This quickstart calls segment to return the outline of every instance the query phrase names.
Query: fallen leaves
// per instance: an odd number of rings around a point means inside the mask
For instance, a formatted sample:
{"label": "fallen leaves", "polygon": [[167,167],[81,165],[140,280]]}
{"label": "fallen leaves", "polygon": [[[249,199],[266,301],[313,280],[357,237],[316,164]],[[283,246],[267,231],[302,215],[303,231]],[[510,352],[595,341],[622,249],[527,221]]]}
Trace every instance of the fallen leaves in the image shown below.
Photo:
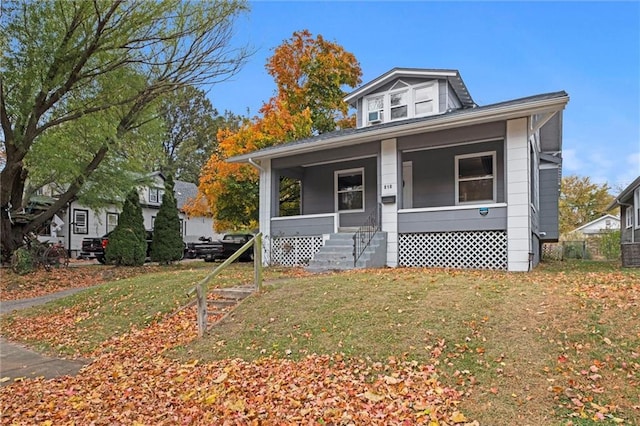
{"label": "fallen leaves", "polygon": [[160,270],[160,266],[148,265],[137,267],[117,267],[97,265],[55,269],[48,271],[40,269],[27,275],[18,275],[7,269],[0,274],[0,300],[14,300],[32,298],[72,288],[82,288],[97,285],[105,282],[127,278]]}
{"label": "fallen leaves", "polygon": [[194,310],[186,310],[143,329],[110,339],[91,355],[95,359],[75,377],[63,377],[46,381],[42,379],[25,380],[0,389],[0,398],[3,408],[2,423],[55,423],[204,424],[249,424],[262,422],[284,424],[315,423],[319,421],[337,424],[378,424],[401,423],[460,424],[467,421],[465,416],[456,409],[461,393],[440,383],[435,367],[391,359],[387,365],[346,358],[342,355],[311,355],[301,360],[263,358],[254,362],[232,359],[207,364],[196,361],[180,363],[163,355],[167,350],[187,343],[196,336]]}

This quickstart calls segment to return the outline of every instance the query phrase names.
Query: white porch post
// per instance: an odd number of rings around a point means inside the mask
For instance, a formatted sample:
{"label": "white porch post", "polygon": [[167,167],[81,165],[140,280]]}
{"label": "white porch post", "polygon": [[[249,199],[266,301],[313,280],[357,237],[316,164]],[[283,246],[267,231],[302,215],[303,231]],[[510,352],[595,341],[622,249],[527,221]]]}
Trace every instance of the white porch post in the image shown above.
{"label": "white porch post", "polygon": [[395,202],[391,203],[383,203],[381,210],[381,230],[387,233],[387,266],[396,267],[398,263],[398,237],[397,233],[398,189],[398,168],[397,139],[381,140],[380,182],[380,191],[381,197],[390,196],[395,196]]}
{"label": "white porch post", "polygon": [[[270,229],[273,203],[272,198],[273,194],[272,181],[271,159],[263,159],[260,164],[261,169],[260,172],[259,195],[259,224],[260,232],[266,237],[271,238],[271,233]],[[270,244],[268,241],[263,244],[263,252],[262,261],[263,265],[268,266],[269,257],[264,251]]]}
{"label": "white porch post", "polygon": [[527,117],[507,121],[506,156],[507,216],[508,264],[508,271],[529,271],[529,254],[531,250],[531,220],[529,172],[528,125]]}

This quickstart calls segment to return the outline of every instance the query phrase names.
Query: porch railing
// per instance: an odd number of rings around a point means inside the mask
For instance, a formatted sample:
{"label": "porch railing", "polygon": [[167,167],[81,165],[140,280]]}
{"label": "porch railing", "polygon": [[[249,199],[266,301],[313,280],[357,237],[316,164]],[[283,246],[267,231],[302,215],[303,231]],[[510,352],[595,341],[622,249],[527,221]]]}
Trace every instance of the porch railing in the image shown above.
{"label": "porch railing", "polygon": [[381,204],[378,204],[372,213],[367,218],[364,224],[360,226],[353,236],[354,244],[353,254],[354,260],[354,267],[356,266],[357,262],[372,240],[378,230],[380,230]]}

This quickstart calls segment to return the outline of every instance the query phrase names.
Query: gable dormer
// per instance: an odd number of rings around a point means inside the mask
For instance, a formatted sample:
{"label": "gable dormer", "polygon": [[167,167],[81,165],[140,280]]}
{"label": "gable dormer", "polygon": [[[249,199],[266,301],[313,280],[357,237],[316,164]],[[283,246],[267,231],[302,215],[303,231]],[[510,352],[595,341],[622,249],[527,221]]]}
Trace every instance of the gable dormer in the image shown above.
{"label": "gable dormer", "polygon": [[476,106],[469,93],[457,70],[410,69],[406,68],[395,68],[356,90],[346,97],[345,101],[356,109],[357,128],[373,125],[429,116],[443,113],[452,110]]}

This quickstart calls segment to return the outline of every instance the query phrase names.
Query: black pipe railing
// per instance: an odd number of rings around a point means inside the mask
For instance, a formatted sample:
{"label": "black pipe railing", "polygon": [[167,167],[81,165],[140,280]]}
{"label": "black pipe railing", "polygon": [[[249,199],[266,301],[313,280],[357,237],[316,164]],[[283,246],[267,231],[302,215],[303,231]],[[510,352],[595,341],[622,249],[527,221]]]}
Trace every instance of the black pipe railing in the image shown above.
{"label": "black pipe railing", "polygon": [[353,254],[354,260],[354,268],[356,265],[358,260],[364,251],[369,245],[378,230],[380,230],[381,205],[379,203],[374,211],[368,216],[364,224],[357,230],[353,236],[354,244]]}

